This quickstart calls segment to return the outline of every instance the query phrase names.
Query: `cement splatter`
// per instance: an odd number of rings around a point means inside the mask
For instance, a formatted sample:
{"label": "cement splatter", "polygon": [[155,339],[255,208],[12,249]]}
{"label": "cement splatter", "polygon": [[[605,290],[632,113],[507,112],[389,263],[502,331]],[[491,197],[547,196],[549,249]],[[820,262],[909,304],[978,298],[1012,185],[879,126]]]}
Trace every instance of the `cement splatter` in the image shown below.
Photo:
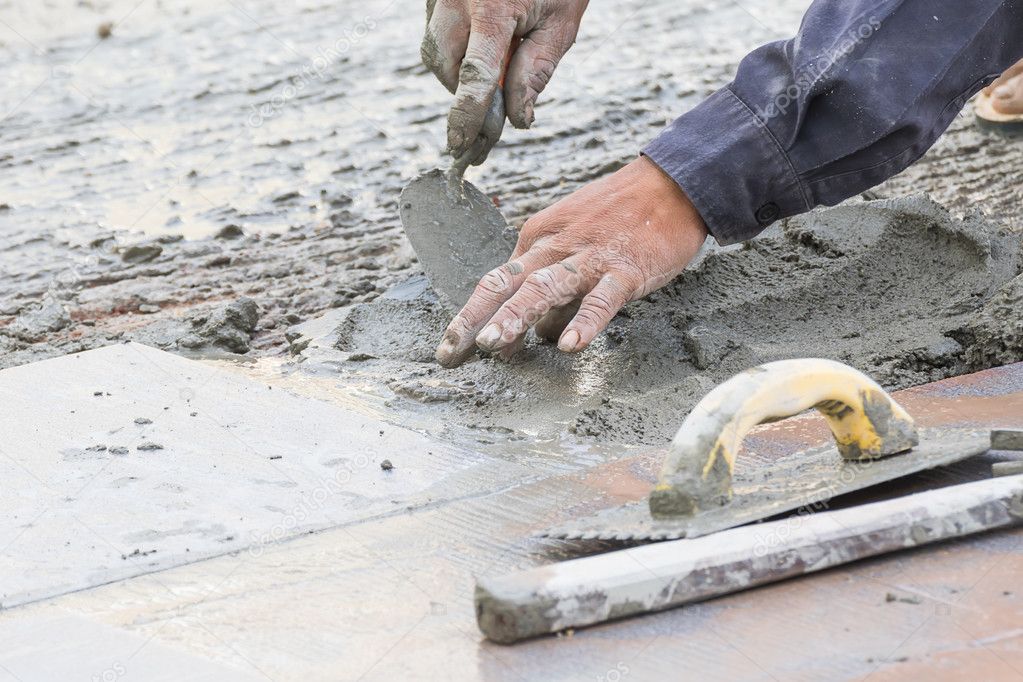
{"label": "cement splatter", "polygon": [[[508,364],[485,356],[451,371],[432,365],[432,353],[449,316],[423,281],[417,290],[411,283],[371,303],[352,306],[337,319],[329,336],[343,382],[379,382],[390,387],[394,411],[428,413],[446,425],[503,429],[550,438],[563,431],[585,439],[629,443],[666,443],[693,404],[715,385],[750,366],[800,356],[835,359],[861,369],[892,391],[1023,357],[1014,334],[1019,319],[1008,314],[1021,282],[1018,236],[975,216],[961,221],[925,197],[849,205],[786,221],[746,245],[722,249],[709,245],[697,264],[667,287],[627,307],[589,351],[570,357],[533,337],[520,357]],[[313,360],[326,361],[331,351],[311,354]]]}

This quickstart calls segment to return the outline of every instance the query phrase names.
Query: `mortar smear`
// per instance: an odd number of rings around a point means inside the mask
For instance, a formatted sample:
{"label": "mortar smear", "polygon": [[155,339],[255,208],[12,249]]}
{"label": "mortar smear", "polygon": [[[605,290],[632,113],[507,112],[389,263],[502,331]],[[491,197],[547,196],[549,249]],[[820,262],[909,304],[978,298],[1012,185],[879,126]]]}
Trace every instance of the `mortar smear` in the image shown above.
{"label": "mortar smear", "polygon": [[519,358],[510,363],[482,357],[451,371],[432,364],[433,350],[449,317],[425,285],[417,292],[411,282],[402,294],[351,307],[332,336],[343,378],[356,383],[381,382],[390,388],[390,406],[399,420],[414,414],[436,421],[441,431],[459,427],[524,434],[535,439],[569,433],[586,440],[634,444],[667,443],[693,405],[714,386],[748,367],[775,360],[803,357],[830,358],[853,365],[892,391],[1023,358],[1019,329],[1020,274],[1019,237],[975,216],[960,221],[925,196],[844,206],[788,220],[743,246],[721,249],[710,245],[698,262],[667,287],[627,307],[588,351],[571,357],[533,338]]}

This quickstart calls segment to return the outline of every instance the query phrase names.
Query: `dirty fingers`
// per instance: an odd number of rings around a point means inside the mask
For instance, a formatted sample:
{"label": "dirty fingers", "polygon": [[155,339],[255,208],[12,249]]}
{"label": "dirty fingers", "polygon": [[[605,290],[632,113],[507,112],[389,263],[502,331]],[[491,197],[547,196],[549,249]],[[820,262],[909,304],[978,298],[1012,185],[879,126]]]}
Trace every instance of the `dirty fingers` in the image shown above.
{"label": "dirty fingers", "polygon": [[589,0],[427,0],[427,26],[421,48],[423,62],[455,97],[448,119],[448,152],[457,159],[472,150],[472,164],[480,164],[500,135],[500,128],[493,122],[498,115],[503,123],[505,114],[515,127],[526,128],[533,122],[535,101],[551,78],[558,63],[574,42]]}
{"label": "dirty fingers", "polygon": [[650,160],[641,157],[616,173],[584,187],[530,219],[523,228],[511,260],[485,275],[460,313],[452,320],[435,355],[440,365],[453,368],[468,359],[478,348],[508,358],[522,347],[529,329],[534,329],[540,338],[556,342],[560,350],[573,353],[583,350],[603,331],[622,307],[670,281],[687,265],[708,234],[701,218],[680,188]]}

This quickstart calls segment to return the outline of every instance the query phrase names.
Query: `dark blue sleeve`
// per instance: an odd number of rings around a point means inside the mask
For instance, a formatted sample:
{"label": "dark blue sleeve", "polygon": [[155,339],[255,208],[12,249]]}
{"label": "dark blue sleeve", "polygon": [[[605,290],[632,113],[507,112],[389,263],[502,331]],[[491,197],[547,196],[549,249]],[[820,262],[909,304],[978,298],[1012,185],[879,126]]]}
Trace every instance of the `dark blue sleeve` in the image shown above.
{"label": "dark blue sleeve", "polygon": [[818,205],[834,205],[893,176],[923,155],[973,95],[1023,56],[1023,0],[816,0],[807,11],[796,38],[759,47],[741,62],[734,81],[670,125],[643,152],[682,186],[721,245],[750,239],[775,220],[808,211]]}

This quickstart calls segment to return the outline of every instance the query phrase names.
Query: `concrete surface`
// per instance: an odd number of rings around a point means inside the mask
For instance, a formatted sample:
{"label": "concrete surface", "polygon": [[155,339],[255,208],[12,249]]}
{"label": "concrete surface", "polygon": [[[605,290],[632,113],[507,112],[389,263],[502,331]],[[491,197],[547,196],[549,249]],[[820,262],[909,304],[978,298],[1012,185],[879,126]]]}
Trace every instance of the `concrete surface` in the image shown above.
{"label": "concrete surface", "polygon": [[600,443],[658,445],[673,438],[681,419],[710,389],[751,367],[778,360],[817,358],[837,360],[865,373],[887,390],[897,390],[1023,359],[1023,335],[1015,329],[1023,288],[1018,236],[1003,233],[990,220],[956,220],[943,207],[919,197],[827,209],[774,226],[746,245],[722,249],[706,246],[686,272],[661,290],[627,306],[585,352],[567,355],[533,337],[510,363],[494,357],[476,357],[455,369],[438,368],[432,358],[452,315],[429,289],[417,289],[415,277],[369,303],[354,304],[289,330],[292,350],[307,368],[319,361],[350,386],[374,385],[389,399],[389,421],[433,420],[434,435],[460,443],[459,426],[525,433],[535,440],[571,434],[589,445]]}
{"label": "concrete surface", "polygon": [[[0,603],[6,607],[208,557],[269,544],[298,534],[372,517],[406,513],[409,508],[470,493],[464,481],[473,480],[472,492],[529,476],[527,469],[510,461],[484,462],[481,457],[385,424],[371,416],[291,394],[210,366],[137,344],[123,344],[0,371],[0,477],[9,492],[0,498],[0,514],[9,521],[0,531],[4,560],[0,565]],[[396,469],[383,472],[379,462],[390,458]],[[486,465],[486,476],[471,476],[472,470]]]}
{"label": "concrete surface", "polygon": [[[0,616],[0,679],[37,679],[9,643],[26,641],[25,632],[35,631],[39,665],[69,665],[76,661],[104,671],[119,665],[125,679],[160,679],[170,664],[146,660],[150,646],[268,680],[650,680],[672,675],[704,680],[960,679],[964,669],[979,679],[1014,680],[1023,669],[1023,599],[1017,584],[1023,565],[1022,532],[997,533],[870,561],[680,609],[505,648],[483,641],[476,628],[472,604],[474,579],[572,556],[581,548],[530,536],[535,531],[574,516],[643,497],[650,488],[661,452],[645,452],[576,471],[531,469],[533,476],[506,474],[502,485],[466,476],[464,487],[434,488],[434,500],[405,513],[355,513],[348,498],[324,503],[335,515],[330,529],[247,551],[236,551],[154,572],[142,565],[134,577],[85,590],[57,586],[67,594],[6,610]],[[901,392],[896,397],[924,426],[1023,427],[1023,365],[1013,365]],[[135,369],[148,378],[133,385],[109,378],[111,401],[124,390],[117,412],[84,407],[101,425],[83,433],[106,433],[123,421],[131,426],[140,406],[163,407],[161,400],[146,401],[147,390],[167,395],[143,368],[153,351],[126,346],[36,367],[25,376],[54,382],[52,390],[71,406],[57,374],[49,370],[76,362],[116,367],[140,352]],[[741,456],[753,466],[769,466],[772,458],[829,437],[819,417],[807,416],[757,429]],[[66,618],[114,630],[146,643],[130,656],[113,647],[97,660],[68,645]],[[1010,453],[995,453],[879,492],[889,494],[989,475],[991,462],[1007,458]],[[326,416],[349,411],[282,393],[274,387],[278,415],[298,428],[290,402],[324,414],[307,428],[336,434]],[[175,372],[163,380],[172,387],[208,373],[219,388],[247,368],[227,371],[174,357]],[[249,380],[238,381],[233,394],[214,390],[202,409],[247,410],[244,390],[270,390]],[[59,486],[55,434],[41,428],[38,433],[41,481]],[[236,471],[241,483],[233,494],[223,478],[201,488],[210,496],[250,498],[270,490]],[[138,513],[116,515],[105,527],[114,539],[154,524],[144,504]],[[50,553],[48,564],[68,563],[67,576],[87,575],[98,554],[75,551],[61,557]],[[220,522],[244,527],[230,503],[206,501],[204,511]],[[189,462],[191,434],[169,430],[161,434]],[[113,517],[93,511],[110,493],[91,495],[78,494],[77,513]],[[395,465],[417,471],[427,457],[406,449]],[[294,477],[319,461],[295,454]],[[30,478],[9,489],[46,495]],[[303,393],[329,395],[329,387],[306,384]],[[272,430],[247,422],[245,428],[273,436]],[[370,467],[353,486],[373,482]],[[54,423],[85,418],[54,413]],[[106,509],[114,509],[127,498],[107,498]],[[43,544],[29,528],[22,542]],[[415,436],[394,434],[395,442],[415,443]],[[92,390],[74,405],[92,405]],[[177,476],[180,468],[163,468],[163,476]],[[423,481],[431,480],[429,467],[423,464]],[[18,555],[18,542],[3,556]],[[87,534],[71,524],[75,538]]]}
{"label": "concrete surface", "polygon": [[[322,404],[290,397],[248,401],[268,389],[180,360],[161,378],[112,354],[81,375],[102,381],[82,394],[69,358],[28,369],[2,393],[3,515],[0,544],[0,621],[0,679],[161,679],[182,656],[264,679],[646,679],[688,675],[698,679],[957,679],[965,668],[979,679],[1017,679],[1020,663],[1019,534],[1003,534],[864,564],[653,617],[504,650],[480,642],[470,609],[472,576],[553,560],[566,548],[527,540],[532,529],[644,495],[656,456],[511,442],[478,430],[479,444],[427,461],[418,435],[393,435],[395,472],[413,479],[378,479],[374,463],[351,473],[352,488],[334,488],[325,461],[370,452],[376,425],[392,436],[376,405],[357,401],[381,387],[296,379],[273,381]],[[292,323],[373,300],[418,269],[398,224],[398,193],[407,180],[442,161],[446,92],[419,63],[423,3],[371,0],[360,4],[299,0],[56,3],[0,0],[4,147],[0,154],[0,365],[7,367],[134,338],[176,349],[243,295],[258,302],[260,319],[234,346],[261,358],[286,352],[285,334]],[[578,41],[545,94],[533,131],[511,131],[474,179],[516,223],[574,189],[619,167],[671,120],[730,79],[738,60],[756,44],[790,36],[809,0],[592,2]],[[1019,231],[1022,145],[978,132],[967,110],[922,162],[869,195],[883,198],[923,191],[957,211],[979,210]],[[1019,427],[1023,406],[1000,395],[1021,391],[1017,368],[927,387],[916,407],[943,421]],[[823,436],[807,424],[776,426],[753,440],[747,456],[760,463]],[[168,402],[193,372],[215,377],[210,394]],[[114,629],[86,653],[75,647],[85,629]],[[322,453],[313,432],[330,434],[343,452]],[[220,423],[190,422],[189,399]],[[994,313],[1014,315],[1018,298],[1008,294]],[[129,447],[122,460],[88,447]],[[96,38],[97,24],[116,22],[111,38]],[[349,446],[351,425],[374,424]],[[264,546],[258,539],[279,534],[292,540]],[[146,436],[165,450],[135,450]],[[253,508],[265,496],[274,509]]]}
{"label": "concrete surface", "polygon": [[[0,639],[3,643],[3,651],[0,655],[0,680],[7,682],[31,681],[36,682],[65,682],[76,679],[106,682],[146,679],[150,682],[170,682],[186,679],[192,682],[253,682],[264,678],[247,672],[216,664],[204,659],[158,643],[153,643],[124,629],[104,625],[93,620],[71,615],[56,615],[3,620],[0,624]],[[132,659],[131,669],[124,663]]]}

